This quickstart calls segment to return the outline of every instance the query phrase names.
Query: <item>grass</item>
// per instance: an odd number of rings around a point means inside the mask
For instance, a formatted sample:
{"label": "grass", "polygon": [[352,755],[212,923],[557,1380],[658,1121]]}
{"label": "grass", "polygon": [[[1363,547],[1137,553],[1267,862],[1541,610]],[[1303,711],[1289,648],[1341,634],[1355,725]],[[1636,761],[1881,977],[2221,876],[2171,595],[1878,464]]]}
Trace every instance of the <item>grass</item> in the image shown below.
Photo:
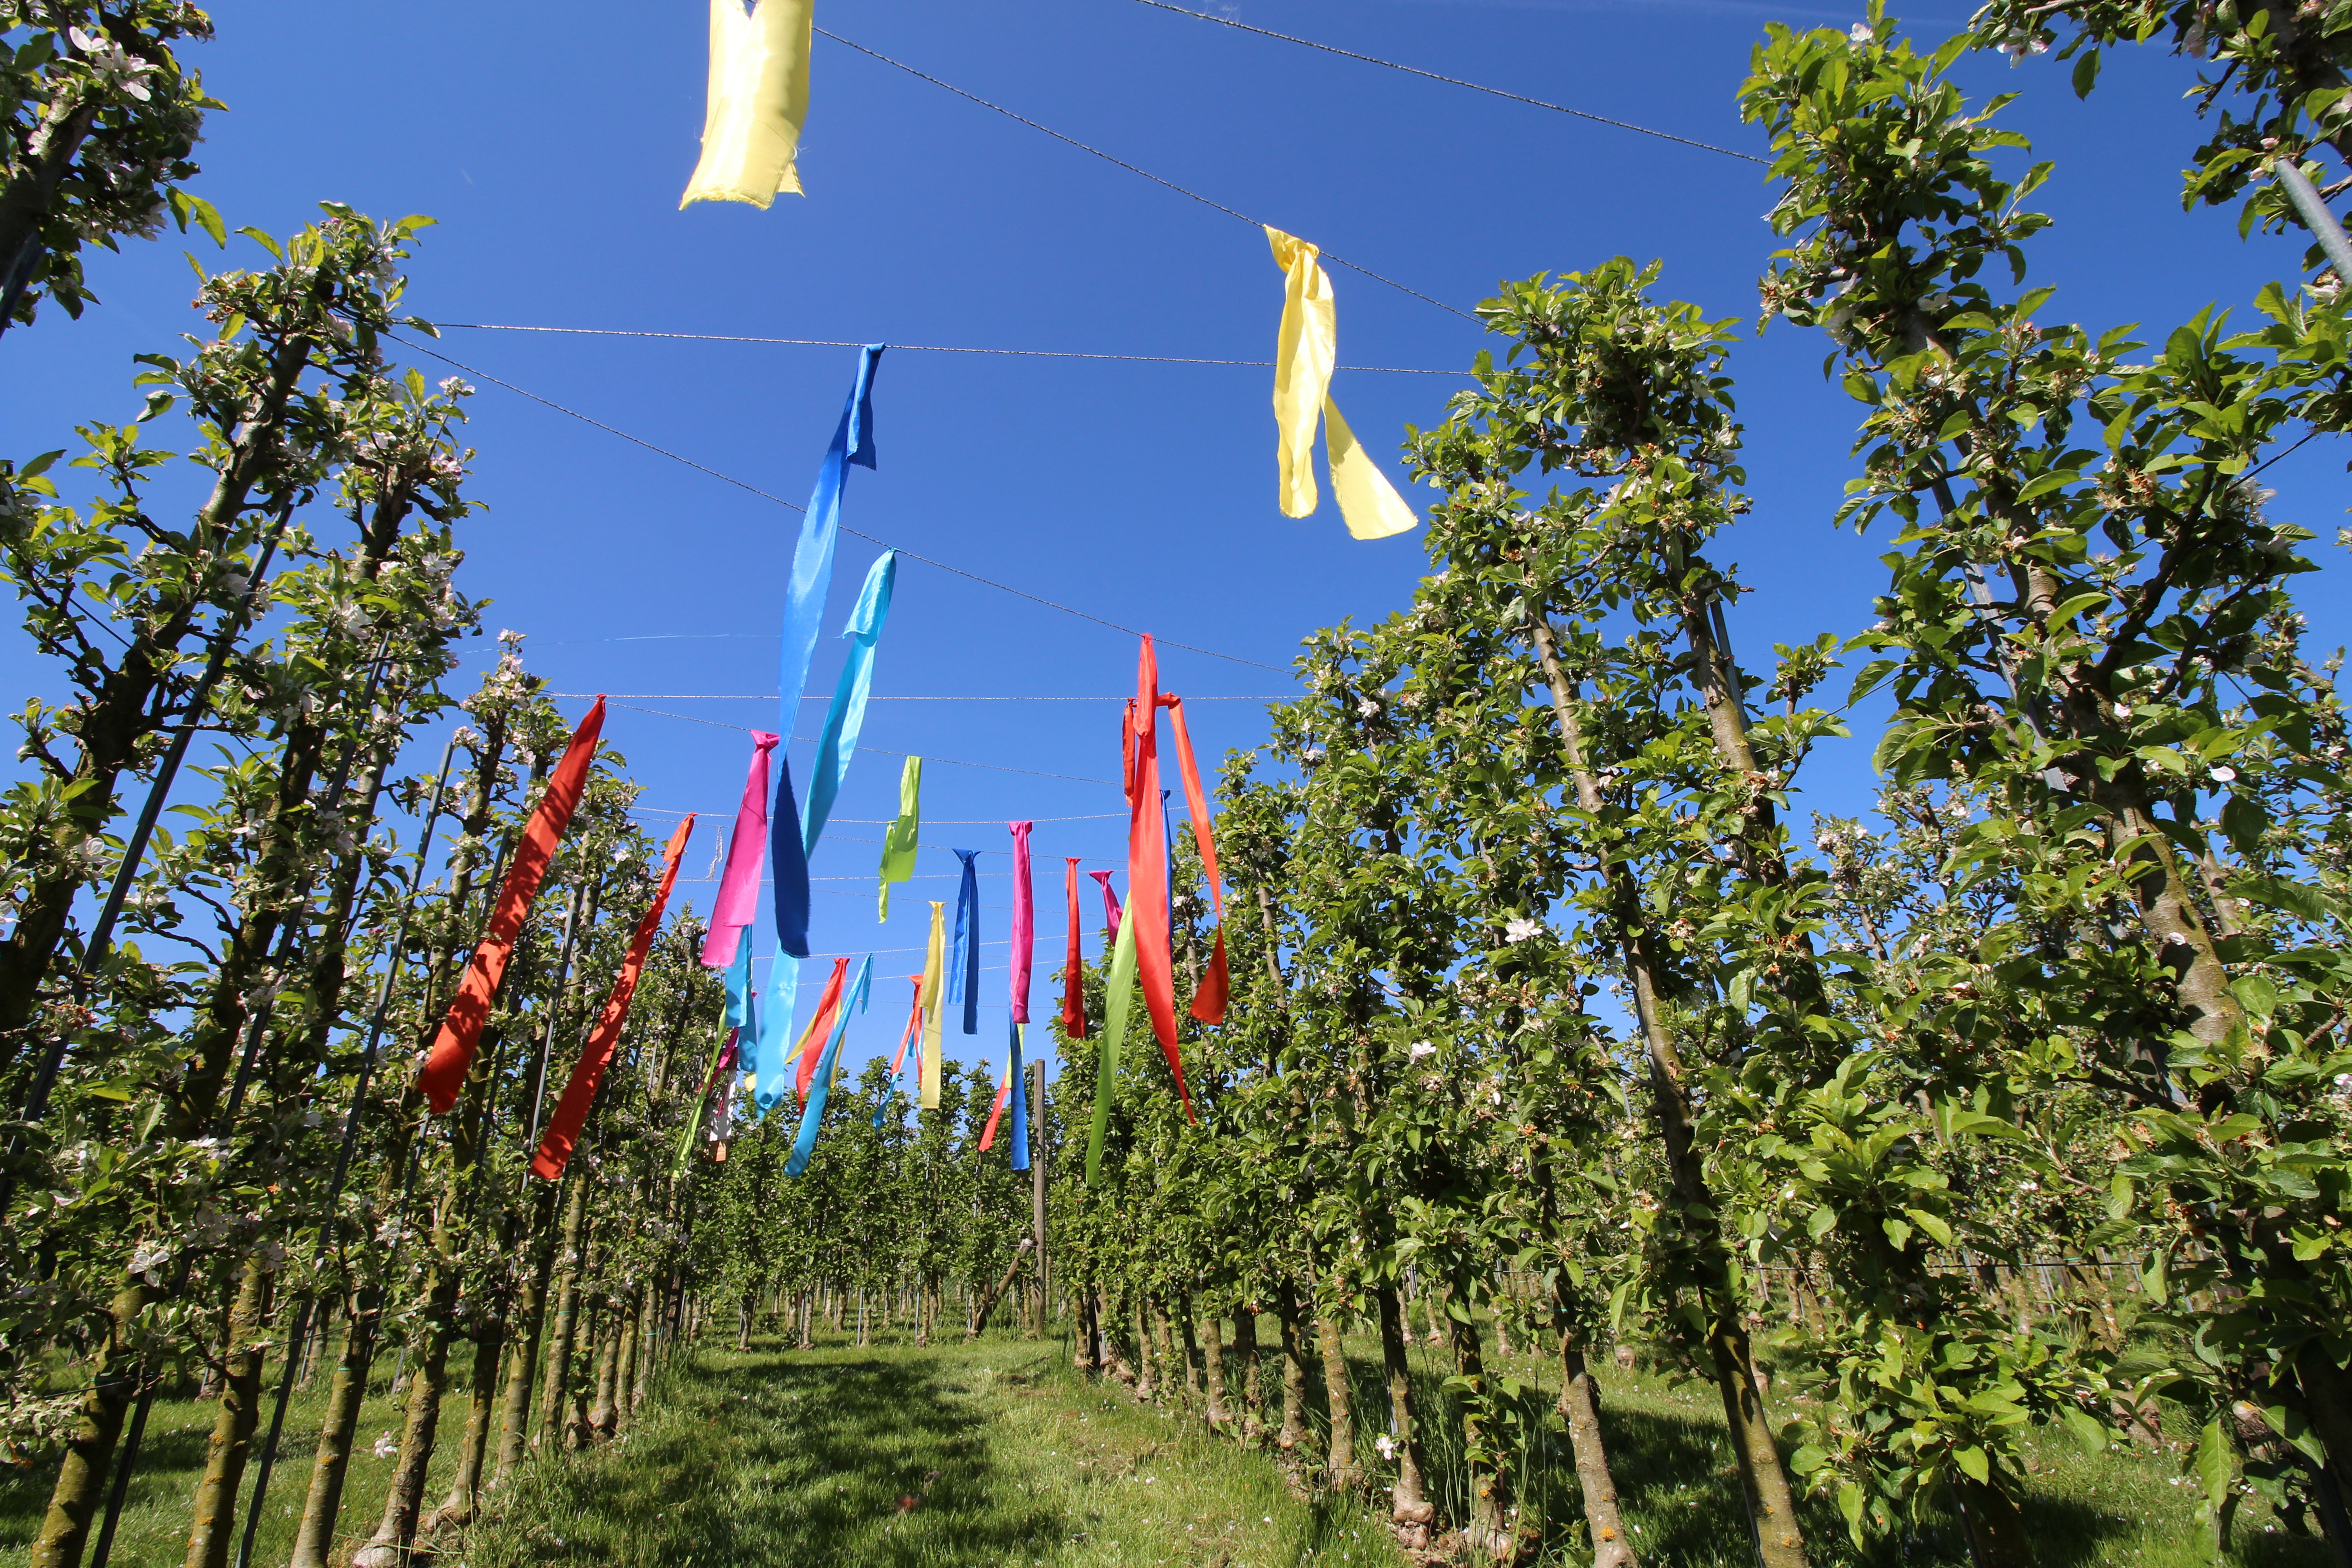
{"label": "grass", "polygon": [[[193,1501],[218,1406],[213,1402],[158,1397],[152,1407],[111,1553],[110,1568],[177,1568],[185,1559]],[[252,1561],[257,1565],[284,1563],[290,1554],[310,1479],[336,1345],[330,1342],[309,1390],[298,1390],[291,1399]],[[394,1460],[373,1452],[380,1435],[397,1436],[403,1409],[389,1394],[393,1356],[386,1356],[373,1378],[355,1437],[339,1522],[338,1543],[345,1554],[373,1533],[382,1510]],[[19,1469],[0,1469],[0,1552],[26,1551],[38,1533],[55,1479],[54,1458]],[[461,1385],[444,1396],[436,1458],[427,1489],[428,1507],[441,1500],[467,1416],[468,1394]],[[253,1460],[247,1467],[244,1496],[248,1499],[276,1390],[277,1363],[268,1371]]]}
{"label": "grass", "polygon": [[[536,1461],[449,1561],[452,1568],[733,1568],[737,1564],[857,1564],[861,1568],[1107,1568],[1141,1563],[1211,1568],[1402,1567],[1380,1520],[1356,1501],[1301,1501],[1270,1459],[1210,1436],[1187,1411],[1139,1405],[1119,1388],[1078,1378],[1062,1343],[992,1338],[931,1347],[832,1342],[805,1352],[763,1342],[743,1353],[708,1340],[667,1367],[633,1431],[596,1453]],[[2293,1535],[2251,1499],[2221,1555],[2198,1523],[2179,1451],[2088,1454],[2053,1432],[2033,1439],[2028,1519],[2042,1568],[2320,1568],[2328,1560],[2317,1541]],[[1626,1519],[1651,1568],[1748,1568],[1754,1558],[1713,1388],[1603,1365],[1604,1422]],[[158,1401],[116,1545],[115,1563],[160,1568],[181,1562],[213,1407],[188,1400]],[[1523,1405],[1534,1445],[1522,1505],[1539,1530],[1538,1568],[1589,1563],[1567,1439],[1545,1422],[1559,1376],[1549,1362],[1517,1355],[1492,1365],[1533,1385]],[[1953,1521],[1930,1517],[1910,1538],[1856,1550],[1826,1504],[1807,1504],[1807,1540],[1819,1568],[1964,1568],[1966,1553]],[[324,1394],[324,1377],[293,1401],[255,1562],[282,1562],[290,1547]],[[345,1552],[372,1531],[392,1464],[372,1447],[398,1419],[381,1376],[364,1413],[340,1533]],[[1452,1517],[1462,1513],[1459,1436],[1440,1387],[1451,1361],[1441,1349],[1413,1350],[1437,1499]],[[20,1552],[36,1534],[52,1473],[41,1467],[0,1474],[0,1551]],[[1375,1341],[1349,1342],[1365,1465],[1382,1468],[1369,1438],[1386,1425]],[[450,1394],[429,1501],[438,1502],[465,1415],[464,1390]],[[1318,1375],[1308,1405],[1325,1408]]]}
{"label": "grass", "polygon": [[[2063,1432],[2043,1430],[2028,1440],[2031,1491],[2024,1510],[2041,1568],[2320,1568],[2333,1561],[2317,1538],[2294,1536],[2253,1498],[2239,1512],[2229,1550],[2216,1556],[2210,1530],[2196,1523],[2196,1492],[2174,1482],[2183,1470],[2186,1445],[2161,1453],[2118,1449],[2090,1456]],[[1652,1568],[1751,1568],[1756,1560],[1715,1387],[1603,1363],[1595,1370],[1603,1393],[1603,1427],[1633,1544]],[[1490,1376],[1512,1375],[1535,1386],[1522,1406],[1534,1432],[1525,1508],[1543,1531],[1538,1568],[1590,1563],[1582,1540],[1580,1499],[1564,1432],[1551,1430],[1545,1419],[1559,1391],[1557,1363],[1520,1355],[1490,1358]],[[1854,1549],[1833,1506],[1810,1499],[1802,1509],[1809,1554],[1819,1568],[1857,1568],[1899,1561],[1908,1568],[1966,1568],[1968,1557],[1956,1518],[1930,1516],[1908,1539]],[[1458,1426],[1423,1418],[1440,1505],[1456,1518],[1462,1509]],[[1348,1344],[1360,1426],[1372,1431],[1386,1425],[1376,1340]],[[1453,1369],[1448,1352],[1421,1344],[1412,1352],[1423,1410],[1444,1408],[1439,1384]],[[2167,1433],[2171,1444],[2194,1443],[2186,1428]],[[1377,1467],[1377,1457],[1360,1446],[1360,1455]],[[1787,1415],[1776,1391],[1775,1418]]]}
{"label": "grass", "polygon": [[1195,1420],[1078,1379],[1059,1343],[993,1339],[933,1347],[823,1345],[814,1351],[700,1349],[673,1366],[634,1431],[601,1452],[532,1467],[495,1521],[476,1531],[462,1554],[467,1567],[731,1568],[739,1564],[857,1564],[861,1568],[1088,1568],[1146,1564],[1269,1568],[1302,1563],[1401,1565],[1384,1528],[1353,1504],[1307,1503],[1293,1496],[1272,1461],[1208,1436]]}

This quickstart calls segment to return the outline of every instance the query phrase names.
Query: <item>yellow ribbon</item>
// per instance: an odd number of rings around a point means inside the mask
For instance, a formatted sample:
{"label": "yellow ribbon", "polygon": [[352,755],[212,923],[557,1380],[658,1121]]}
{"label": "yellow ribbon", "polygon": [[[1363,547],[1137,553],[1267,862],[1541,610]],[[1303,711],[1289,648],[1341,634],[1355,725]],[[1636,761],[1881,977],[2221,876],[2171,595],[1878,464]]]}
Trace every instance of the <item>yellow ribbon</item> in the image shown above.
{"label": "yellow ribbon", "polygon": [[1349,533],[1359,540],[1383,538],[1412,529],[1418,520],[1375,460],[1357,441],[1328,391],[1336,363],[1336,303],[1328,276],[1319,265],[1318,247],[1268,226],[1266,230],[1276,261],[1286,272],[1285,304],[1279,330],[1273,402],[1277,423],[1280,506],[1286,515],[1301,519],[1316,511],[1319,495],[1311,466],[1318,416],[1323,425],[1332,489]]}
{"label": "yellow ribbon", "polygon": [[919,1103],[923,1110],[939,1110],[940,1103],[941,993],[945,966],[944,902],[931,901],[931,918],[922,985],[924,1018]]}
{"label": "yellow ribbon", "polygon": [[759,0],[748,16],[740,0],[711,0],[707,114],[700,157],[680,206],[705,200],[737,201],[767,209],[778,193],[803,194],[793,163],[808,108],[814,0]]}

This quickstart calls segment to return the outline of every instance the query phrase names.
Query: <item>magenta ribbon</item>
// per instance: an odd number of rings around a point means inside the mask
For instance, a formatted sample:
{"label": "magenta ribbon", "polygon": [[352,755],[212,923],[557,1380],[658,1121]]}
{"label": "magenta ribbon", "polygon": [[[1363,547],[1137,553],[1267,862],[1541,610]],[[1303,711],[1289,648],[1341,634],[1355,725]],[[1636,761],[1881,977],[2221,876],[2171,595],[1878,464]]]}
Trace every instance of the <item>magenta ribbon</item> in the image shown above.
{"label": "magenta ribbon", "polygon": [[1033,823],[1027,820],[1007,824],[1013,841],[1013,883],[1011,930],[1011,1018],[1016,1025],[1029,1022],[1028,1004],[1031,986],[1031,962],[1034,938],[1030,837]]}
{"label": "magenta ribbon", "polygon": [[754,751],[730,845],[720,887],[713,905],[710,927],[700,957],[705,967],[725,969],[733,963],[742,931],[755,921],[761,873],[768,836],[769,755],[780,742],[779,735],[753,730]]}

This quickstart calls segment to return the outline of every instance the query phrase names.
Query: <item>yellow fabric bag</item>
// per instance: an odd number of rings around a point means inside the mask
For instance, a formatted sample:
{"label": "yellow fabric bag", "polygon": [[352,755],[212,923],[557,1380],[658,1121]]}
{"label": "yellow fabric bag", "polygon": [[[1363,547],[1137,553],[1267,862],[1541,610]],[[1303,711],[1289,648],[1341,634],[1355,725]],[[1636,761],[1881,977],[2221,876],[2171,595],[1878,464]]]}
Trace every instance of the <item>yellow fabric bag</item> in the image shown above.
{"label": "yellow fabric bag", "polygon": [[808,107],[814,0],[759,0],[748,16],[740,0],[711,0],[708,99],[700,157],[680,206],[705,200],[737,201],[767,209],[778,193],[803,194],[793,164]]}
{"label": "yellow fabric bag", "polygon": [[1349,534],[1360,540],[1388,537],[1412,528],[1418,520],[1374,458],[1360,446],[1328,392],[1336,363],[1336,300],[1316,246],[1268,226],[1266,231],[1276,261],[1286,272],[1285,303],[1279,329],[1273,401],[1278,426],[1278,477],[1281,510],[1287,517],[1303,518],[1314,513],[1320,499],[1311,466],[1318,416],[1323,423],[1332,489]]}

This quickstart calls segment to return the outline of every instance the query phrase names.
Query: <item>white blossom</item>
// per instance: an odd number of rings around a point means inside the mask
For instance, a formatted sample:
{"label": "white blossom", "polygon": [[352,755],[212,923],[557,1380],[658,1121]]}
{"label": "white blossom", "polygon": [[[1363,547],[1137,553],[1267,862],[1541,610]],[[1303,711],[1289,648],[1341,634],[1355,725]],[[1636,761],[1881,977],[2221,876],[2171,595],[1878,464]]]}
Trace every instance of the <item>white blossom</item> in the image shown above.
{"label": "white blossom", "polygon": [[2210,778],[2215,782],[2222,784],[2233,783],[2237,777],[2234,768],[2224,765],[2212,768],[2210,772]]}
{"label": "white blossom", "polygon": [[1544,933],[1545,928],[1541,921],[1525,918],[1517,918],[1506,922],[1506,936],[1510,942],[1525,942],[1535,938]]}
{"label": "white blossom", "polygon": [[391,1458],[397,1450],[398,1445],[392,1432],[387,1430],[377,1438],[373,1446],[375,1457],[380,1459]]}
{"label": "white blossom", "polygon": [[1436,1054],[1437,1048],[1433,1043],[1425,1040],[1413,1042],[1410,1047],[1408,1054],[1410,1062],[1416,1064],[1429,1057]]}

